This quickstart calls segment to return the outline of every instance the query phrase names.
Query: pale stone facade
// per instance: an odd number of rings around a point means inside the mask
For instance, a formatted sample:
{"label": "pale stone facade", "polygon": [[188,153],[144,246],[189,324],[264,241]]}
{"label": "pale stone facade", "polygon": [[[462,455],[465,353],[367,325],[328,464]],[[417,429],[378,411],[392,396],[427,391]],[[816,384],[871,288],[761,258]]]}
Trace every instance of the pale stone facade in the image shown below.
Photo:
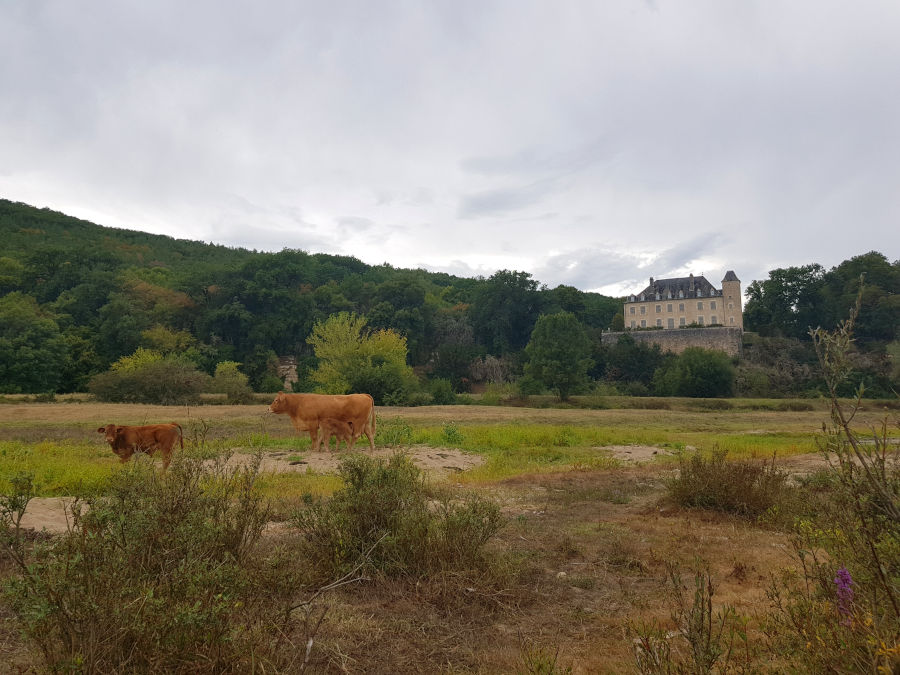
{"label": "pale stone facade", "polygon": [[647,328],[678,329],[685,326],[696,325],[702,326],[719,325],[731,328],[743,329],[740,281],[733,271],[728,271],[723,279],[721,290],[714,288],[703,276],[654,280],[651,276],[649,285],[641,293],[627,297],[624,306],[625,330]]}

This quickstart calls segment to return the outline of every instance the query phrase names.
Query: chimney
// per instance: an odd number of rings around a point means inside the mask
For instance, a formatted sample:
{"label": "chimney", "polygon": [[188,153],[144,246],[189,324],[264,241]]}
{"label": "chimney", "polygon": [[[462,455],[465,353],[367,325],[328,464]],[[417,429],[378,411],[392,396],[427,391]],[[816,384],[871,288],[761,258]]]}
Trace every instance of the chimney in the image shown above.
{"label": "chimney", "polygon": [[649,278],[649,282],[651,286],[653,285],[654,281],[653,277],[652,276]]}
{"label": "chimney", "polygon": [[690,272],[689,279],[689,290],[694,292],[695,288],[694,279],[694,275]]}

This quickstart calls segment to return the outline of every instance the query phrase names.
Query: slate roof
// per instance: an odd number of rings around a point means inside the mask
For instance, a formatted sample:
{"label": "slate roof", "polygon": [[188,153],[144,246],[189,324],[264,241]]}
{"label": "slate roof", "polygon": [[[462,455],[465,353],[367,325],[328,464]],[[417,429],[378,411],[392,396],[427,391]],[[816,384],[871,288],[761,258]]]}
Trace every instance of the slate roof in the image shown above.
{"label": "slate roof", "polygon": [[723,282],[735,281],[740,282],[733,270],[729,270],[723,279]]}
{"label": "slate roof", "polygon": [[[722,294],[703,276],[690,276],[678,278],[651,280],[650,284],[639,293],[629,297],[629,302],[655,300],[658,292],[661,299],[678,299],[680,290],[683,298],[718,296]],[[642,295],[645,300],[640,300]]]}

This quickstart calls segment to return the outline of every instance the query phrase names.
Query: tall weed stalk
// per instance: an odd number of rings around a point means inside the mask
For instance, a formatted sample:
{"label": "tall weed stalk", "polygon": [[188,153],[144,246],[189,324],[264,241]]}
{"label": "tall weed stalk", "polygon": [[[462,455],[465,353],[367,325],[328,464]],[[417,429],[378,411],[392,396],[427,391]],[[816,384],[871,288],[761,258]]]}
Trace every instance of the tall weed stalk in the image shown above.
{"label": "tall weed stalk", "polygon": [[863,386],[858,387],[856,399],[848,404],[839,399],[838,390],[850,373],[854,324],[860,308],[862,289],[848,318],[833,331],[815,329],[811,333],[831,401],[830,423],[824,424],[819,449],[829,464],[829,491],[817,516],[799,519],[793,533],[793,547],[799,564],[797,572],[786,572],[768,591],[775,609],[768,630],[777,643],[786,643],[808,669],[817,672],[900,672],[900,464],[897,453],[890,450],[887,419],[864,440],[852,425],[863,395]]}

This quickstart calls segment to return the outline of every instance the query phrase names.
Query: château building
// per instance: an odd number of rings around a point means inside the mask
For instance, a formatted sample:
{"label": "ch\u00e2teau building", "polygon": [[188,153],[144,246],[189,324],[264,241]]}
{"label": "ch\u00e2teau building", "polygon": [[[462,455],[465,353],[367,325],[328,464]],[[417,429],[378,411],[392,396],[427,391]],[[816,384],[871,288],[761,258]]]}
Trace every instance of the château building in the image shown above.
{"label": "ch\u00e2teau building", "polygon": [[638,294],[628,296],[624,304],[625,329],[655,328],[672,329],[693,325],[700,326],[718,325],[743,330],[741,292],[740,281],[733,271],[728,271],[722,281],[722,289],[718,290],[702,276],[696,277],[692,274],[687,277],[655,280],[651,277],[648,286]]}

